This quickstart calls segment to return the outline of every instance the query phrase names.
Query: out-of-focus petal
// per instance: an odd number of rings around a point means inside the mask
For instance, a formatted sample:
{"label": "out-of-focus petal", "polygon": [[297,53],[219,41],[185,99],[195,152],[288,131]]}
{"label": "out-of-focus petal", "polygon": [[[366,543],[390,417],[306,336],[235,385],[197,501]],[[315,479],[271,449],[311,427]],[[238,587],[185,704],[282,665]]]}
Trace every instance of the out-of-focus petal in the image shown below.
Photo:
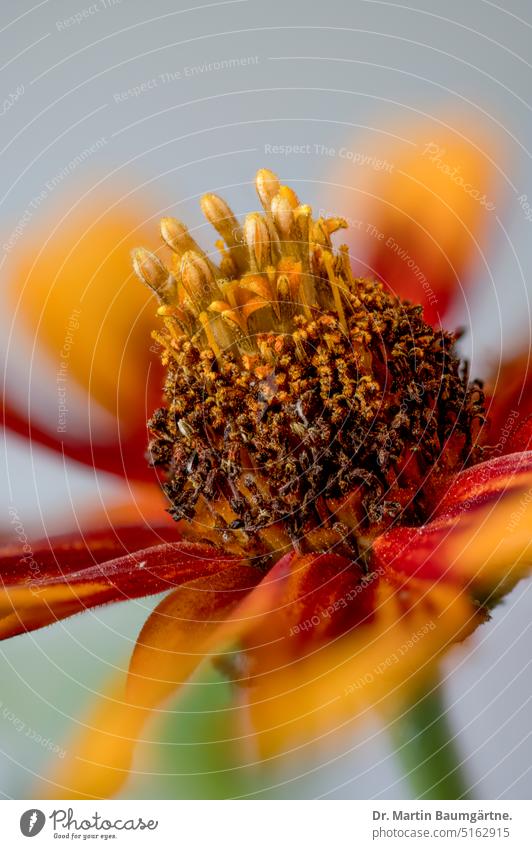
{"label": "out-of-focus petal", "polygon": [[105,798],[115,794],[127,778],[135,746],[144,724],[155,707],[167,696],[185,682],[207,653],[213,633],[219,629],[221,620],[257,582],[261,572],[244,564],[238,564],[218,573],[191,581],[166,597],[152,613],[141,631],[131,662],[126,689],[119,687],[101,699],[76,736],[69,744],[66,757],[46,783],[47,795],[57,798]]}
{"label": "out-of-focus petal", "polygon": [[419,528],[404,527],[391,530],[377,539],[373,548],[377,566],[432,580],[442,580],[469,587],[478,600],[495,601],[529,571],[532,563],[532,451],[498,458],[468,469],[458,476],[440,506],[437,517],[431,522]]}
{"label": "out-of-focus petal", "polygon": [[255,587],[261,576],[261,571],[251,566],[239,564],[214,575],[193,581],[166,596],[149,617],[139,635],[130,664],[128,683],[128,696],[133,703],[148,706],[155,705],[185,682],[212,646],[213,635],[231,610]]}
{"label": "out-of-focus petal", "polygon": [[[132,276],[129,255],[131,248],[144,240],[145,211],[130,202],[92,194],[87,201],[72,208],[52,233],[44,230],[26,237],[14,248],[8,272],[8,290],[15,313],[14,334],[25,330],[35,349],[41,368],[45,362],[50,366],[50,406],[26,411],[12,405],[6,423],[21,434],[24,430],[24,421],[31,419],[33,438],[82,462],[99,464],[106,470],[121,472],[133,457],[137,464],[143,463],[146,441],[145,421],[160,397],[161,375],[157,355],[150,351],[153,308],[149,293]],[[58,432],[58,388],[65,389],[66,406],[72,403],[72,384],[88,392],[86,409],[81,411],[87,419],[97,417],[96,402],[112,414],[106,433],[91,434],[88,429],[82,432],[67,418],[65,427]],[[12,347],[7,356],[16,356]]]}
{"label": "out-of-focus petal", "polygon": [[467,596],[454,588],[411,579],[404,585],[400,578],[391,576],[379,581],[375,598],[375,617],[349,634],[319,648],[312,654],[255,678],[248,692],[250,714],[262,757],[269,757],[319,739],[323,734],[331,734],[350,723],[359,723],[373,709],[385,712],[401,710],[410,692],[434,672],[434,664],[452,644],[463,639],[483,620]]}
{"label": "out-of-focus petal", "polygon": [[132,277],[129,251],[144,237],[145,211],[134,204],[92,194],[90,199],[72,209],[53,233],[42,233],[31,244],[29,237],[24,239],[16,256],[17,266],[11,276],[10,294],[24,318],[31,333],[36,335],[36,346],[43,345],[57,363],[64,351],[69,375],[89,390],[94,398],[114,415],[118,400],[132,404],[138,403],[139,386],[144,386],[153,316],[149,293]]}
{"label": "out-of-focus petal", "polygon": [[80,728],[75,738],[69,741],[66,756],[55,765],[52,773],[44,780],[40,781],[36,790],[40,798],[99,799],[113,797],[128,777],[134,747],[143,726],[149,714],[147,710],[132,705],[125,698],[122,683],[116,684],[100,697],[90,712],[80,720]]}
{"label": "out-of-focus petal", "polygon": [[483,441],[491,447],[498,455],[528,450],[532,445],[532,366],[529,349],[503,363],[499,371],[487,382],[486,391],[488,403],[488,424],[483,430]]}
{"label": "out-of-focus petal", "polygon": [[[19,550],[8,549],[4,552],[0,574],[3,580],[3,588],[0,592],[0,639],[40,627],[79,612],[102,604],[127,600],[159,593],[200,577],[215,574],[234,565],[236,560],[217,549],[185,541],[166,542],[137,549],[132,553],[123,554],[123,542],[108,535],[103,538],[93,535],[88,549],[84,540],[57,542],[52,548],[48,545],[31,551],[26,556]],[[120,531],[131,543],[134,539],[139,545],[142,535],[135,530],[130,534],[126,531]],[[122,553],[109,559],[109,553],[118,551]],[[148,532],[148,537],[153,544],[154,532]]]}
{"label": "out-of-focus petal", "polygon": [[169,533],[175,532],[175,538],[179,538],[175,522],[166,510],[168,503],[159,485],[130,482],[122,488],[116,496],[109,500],[103,499],[85,504],[83,511],[83,526],[88,529],[97,529],[107,524],[113,527],[124,525],[129,526],[146,524],[153,528],[169,527]]}
{"label": "out-of-focus petal", "polygon": [[338,182],[347,187],[356,186],[350,200],[342,192],[342,209],[348,203],[347,215],[352,221],[350,240],[354,255],[364,259],[363,275],[371,273],[379,277],[399,296],[424,306],[426,320],[438,324],[460,286],[464,285],[473,260],[479,258],[498,198],[493,143],[471,126],[455,130],[427,121],[394,128],[394,138],[372,146],[368,160],[345,158]]}
{"label": "out-of-focus petal", "polygon": [[301,555],[291,552],[283,557],[257,585],[261,572],[244,564],[233,565],[219,573],[189,582],[166,597],[154,611],[140,633],[130,666],[126,698],[106,698],[77,740],[69,748],[68,763],[62,764],[50,783],[51,795],[87,798],[112,795],[117,792],[126,777],[136,739],[150,713],[159,703],[182,685],[206,656],[211,654],[229,674],[239,677],[239,654],[243,649],[252,661],[255,673],[263,677],[281,662],[281,668],[304,651],[342,633],[367,616],[372,608],[373,590],[361,581],[361,573],[348,559],[333,555]]}
{"label": "out-of-focus petal", "polygon": [[292,552],[283,557],[269,572],[258,586],[236,609],[217,635],[218,640],[239,642],[252,662],[249,672],[253,675],[256,669],[270,669],[311,651],[314,647],[357,627],[373,615],[373,576],[364,576],[358,566],[347,558],[333,554],[314,554],[302,555]]}
{"label": "out-of-focus petal", "polygon": [[70,431],[63,433],[54,432],[27,417],[17,406],[6,400],[3,405],[1,413],[1,423],[5,429],[32,442],[49,449],[84,465],[134,480],[154,482],[154,472],[149,467],[145,457],[147,442],[147,430],[145,422],[140,422],[135,430],[127,429],[127,433],[121,436],[123,423],[116,421],[107,441],[102,442],[100,436],[83,438]]}

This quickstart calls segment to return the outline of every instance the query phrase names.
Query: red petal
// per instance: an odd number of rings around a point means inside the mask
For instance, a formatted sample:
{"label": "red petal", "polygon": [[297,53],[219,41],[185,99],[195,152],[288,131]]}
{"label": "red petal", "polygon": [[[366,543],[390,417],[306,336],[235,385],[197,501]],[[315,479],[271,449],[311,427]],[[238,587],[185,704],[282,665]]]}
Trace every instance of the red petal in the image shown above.
{"label": "red petal", "polygon": [[145,421],[134,431],[121,434],[120,428],[124,429],[124,424],[117,420],[115,424],[116,432],[106,443],[98,443],[73,437],[69,432],[58,434],[30,421],[17,409],[7,401],[3,404],[3,426],[13,433],[87,466],[125,477],[130,480],[155,481],[155,472],[149,468],[145,455],[147,446],[147,433]]}
{"label": "red petal", "polygon": [[436,513],[438,517],[448,517],[472,510],[499,500],[503,495],[507,495],[512,491],[532,485],[532,452],[522,452],[498,457],[476,465],[459,473],[454,479],[438,507]]}
{"label": "red petal", "polygon": [[530,414],[516,427],[514,432],[510,436],[506,445],[507,449],[504,453],[515,453],[532,450],[532,414]]}
{"label": "red petal", "polygon": [[495,598],[508,591],[527,573],[532,563],[532,487],[532,451],[499,458],[476,466],[458,475],[440,506],[437,519],[419,528],[396,528],[384,534],[375,541],[373,551],[377,566],[433,580],[446,580],[462,585],[471,585],[482,600],[488,591]]}
{"label": "red petal", "polygon": [[149,526],[140,524],[126,524],[113,527],[98,528],[84,534],[67,534],[29,543],[23,547],[12,545],[7,545],[0,548],[0,577],[4,585],[29,584],[38,585],[41,581],[61,579],[72,572],[80,572],[88,568],[139,550],[158,545],[164,542],[178,541],[180,536],[175,525],[169,525],[161,521],[161,523],[153,523]]}
{"label": "red petal", "polygon": [[532,370],[530,360],[529,349],[504,363],[496,376],[492,378],[486,392],[491,396],[488,409],[488,423],[483,436],[484,442],[494,447],[497,454],[504,454],[528,450],[532,443]]}
{"label": "red petal", "polygon": [[215,637],[215,644],[239,642],[253,663],[253,675],[284,664],[288,659],[301,656],[370,620],[373,614],[373,600],[376,582],[375,576],[363,577],[359,567],[347,558],[332,554],[316,554],[302,555],[292,552],[283,557],[237,608]]}
{"label": "red petal", "polygon": [[[40,627],[78,612],[101,604],[137,598],[161,592],[202,576],[211,575],[234,565],[237,560],[212,547],[186,542],[168,542],[143,548],[123,555],[123,541],[91,535],[89,550],[83,541],[57,542],[57,550],[46,547],[24,555],[27,559],[22,561],[21,552],[13,553],[13,548],[5,551],[0,573],[5,584],[0,596],[0,639]],[[143,536],[136,528],[121,535],[139,544]],[[110,553],[118,550],[122,555],[108,559]],[[154,533],[147,531],[148,537],[153,542]]]}

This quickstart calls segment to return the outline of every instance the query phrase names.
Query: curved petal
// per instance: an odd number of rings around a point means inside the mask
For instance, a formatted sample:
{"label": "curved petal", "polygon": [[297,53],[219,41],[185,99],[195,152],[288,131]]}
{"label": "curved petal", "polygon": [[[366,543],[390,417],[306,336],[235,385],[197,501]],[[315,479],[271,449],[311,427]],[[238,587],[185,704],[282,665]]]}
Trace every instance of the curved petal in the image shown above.
{"label": "curved petal", "polygon": [[442,124],[425,121],[393,129],[385,143],[372,144],[371,156],[344,159],[340,182],[344,186],[356,186],[356,193],[347,203],[352,211],[351,246],[355,256],[363,256],[366,265],[361,272],[365,277],[369,273],[380,277],[398,296],[424,306],[426,320],[439,323],[464,282],[473,260],[480,257],[479,245],[483,246],[497,199],[495,180],[497,160],[490,137],[489,143],[473,126],[453,129]]}
{"label": "curved petal", "polygon": [[46,783],[48,796],[58,798],[104,798],[114,795],[127,778],[136,742],[152,710],[187,679],[205,656],[210,638],[223,618],[256,583],[260,576],[260,571],[244,564],[230,566],[222,572],[189,582],[165,598],[152,613],[140,633],[130,666],[126,692],[122,686],[107,694],[100,700],[68,748],[67,756]]}
{"label": "curved petal", "polygon": [[473,466],[460,472],[453,480],[435,512],[436,517],[448,517],[469,511],[499,500],[504,496],[532,485],[532,452],[521,452],[515,454],[498,457]]}
{"label": "curved petal", "polygon": [[[234,565],[237,561],[217,549],[199,544],[181,541],[153,544],[156,533],[152,530],[140,532],[137,528],[128,530],[120,529],[121,537],[111,535],[91,534],[89,540],[57,540],[40,548],[36,547],[26,554],[11,548],[4,550],[1,569],[4,587],[0,591],[0,639],[40,627],[101,604],[138,598],[164,591],[199,577],[215,574]],[[124,554],[124,539],[139,546],[131,553]],[[109,558],[110,554],[118,551],[120,555]]]}
{"label": "curved petal", "polygon": [[420,528],[396,528],[382,535],[374,542],[374,558],[380,568],[390,569],[432,580],[445,580],[461,586],[470,586],[473,593],[482,602],[494,602],[530,570],[532,560],[532,451],[495,459],[472,468],[458,475],[442,503],[437,518]]}
{"label": "curved petal", "polygon": [[[129,252],[145,236],[138,224],[146,219],[145,211],[127,202],[92,193],[88,202],[73,204],[53,230],[35,233],[33,244],[28,237],[13,252],[13,265],[8,269],[9,293],[17,314],[11,336],[29,336],[42,366],[44,360],[50,367],[50,407],[40,403],[37,409],[22,409],[9,400],[6,425],[78,460],[120,473],[133,457],[139,467],[142,462],[146,444],[145,421],[158,402],[161,380],[157,355],[150,352],[153,309],[149,294],[131,276]],[[70,387],[82,387],[87,393],[87,421],[97,420],[99,405],[113,415],[101,434],[95,435],[81,426],[81,417],[77,415],[75,424],[68,418],[58,431],[58,391],[64,389],[67,401],[72,402]],[[120,445],[128,442],[127,456],[121,457]],[[134,467],[136,476],[141,469]]]}
{"label": "curved petal", "polygon": [[320,648],[311,655],[256,678],[248,693],[249,710],[261,756],[266,758],[314,741],[366,718],[369,710],[398,713],[404,708],[410,692],[432,673],[434,664],[451,645],[465,638],[483,619],[467,597],[453,588],[412,579],[405,583],[395,575],[378,581],[375,598],[375,617],[350,634]]}
{"label": "curved petal", "polygon": [[61,799],[102,799],[112,797],[120,788],[128,776],[134,746],[148,715],[147,711],[125,701],[122,684],[114,685],[98,699],[92,710],[80,722],[80,729],[75,738],[69,742],[66,755],[47,778],[39,782],[35,792],[40,798]]}
{"label": "curved petal", "polygon": [[[375,576],[364,576],[357,564],[344,557],[328,553],[302,555],[292,552],[283,557],[269,572],[258,586],[236,609],[216,636],[218,644],[238,641],[251,663],[244,676],[253,676],[258,669],[263,672],[309,652],[316,647],[355,628],[372,617]],[[237,667],[233,672],[240,681],[241,670]]]}
{"label": "curved petal", "polygon": [[[153,705],[178,688],[206,655],[213,652],[227,673],[239,676],[241,672],[234,648],[237,643],[257,660],[262,655],[261,664],[275,664],[276,658],[298,656],[312,647],[353,628],[373,613],[373,578],[364,576],[348,559],[335,555],[301,555],[291,552],[278,561],[264,577],[257,568],[239,563],[214,576],[192,582],[168,595],[149,617],[138,639],[131,662],[128,689],[133,700]],[[189,649],[184,657],[175,654]],[[227,653],[221,651],[227,645]]]}
{"label": "curved petal", "polygon": [[262,573],[256,568],[241,563],[212,576],[192,581],[165,597],[152,613],[141,630],[130,663],[127,693],[132,703],[152,707],[172,693],[187,680],[211,648],[213,635],[230,612],[258,583]]}
{"label": "curved petal", "polygon": [[[263,675],[275,659],[293,657],[335,635],[344,632],[358,620],[353,610],[358,600],[359,622],[371,606],[363,598],[360,571],[347,559],[334,555],[301,555],[291,552],[278,561],[257,586],[261,573],[255,568],[242,564],[229,566],[224,572],[189,582],[166,597],[153,612],[140,633],[130,666],[126,697],[107,697],[69,751],[74,753],[53,777],[53,795],[61,797],[66,790],[77,797],[98,797],[114,794],[126,778],[135,741],[151,711],[162,701],[181,686],[205,657],[212,654],[228,675],[239,681],[242,672],[235,644],[245,649]],[[80,761],[88,764],[88,770],[80,769]]]}

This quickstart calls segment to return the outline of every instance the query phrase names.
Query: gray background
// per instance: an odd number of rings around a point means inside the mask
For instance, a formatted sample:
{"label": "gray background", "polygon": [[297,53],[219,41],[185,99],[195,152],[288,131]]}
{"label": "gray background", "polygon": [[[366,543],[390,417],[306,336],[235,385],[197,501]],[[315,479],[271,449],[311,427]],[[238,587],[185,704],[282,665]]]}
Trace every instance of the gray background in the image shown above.
{"label": "gray background", "polygon": [[[467,300],[471,330],[463,345],[477,373],[519,347],[530,328],[527,287],[532,259],[532,223],[526,220],[516,198],[532,192],[530,156],[532,8],[526,0],[498,4],[482,0],[397,3],[378,0],[330,0],[326,3],[245,0],[206,4],[161,0],[96,3],[46,0],[36,3],[2,1],[0,11],[1,98],[24,86],[24,94],[1,118],[0,217],[4,234],[10,232],[41,186],[91,143],[103,137],[103,145],[47,198],[24,238],[31,238],[31,227],[92,180],[139,195],[153,219],[169,208],[194,225],[201,223],[196,201],[201,192],[224,188],[239,214],[255,207],[250,181],[261,164],[278,171],[286,182],[295,181],[311,205],[329,207],[338,163],[323,155],[278,156],[266,153],[265,144],[315,144],[371,152],[373,142],[395,127],[419,117],[459,122],[466,117],[504,140],[505,153],[497,164],[507,190],[507,201],[498,211],[489,256],[479,258],[477,274],[482,283]],[[465,648],[456,649],[446,662],[448,705],[461,750],[480,797],[527,798],[532,788],[530,637],[532,598],[528,584],[520,585]],[[113,667],[122,667],[153,599],[95,612],[1,645],[2,706],[25,724],[58,743],[65,739],[77,710]],[[323,752],[312,765],[281,766],[272,780],[279,796],[408,797],[385,736],[376,725],[353,736],[342,753]],[[15,504],[29,531],[40,524],[54,528],[92,493],[93,477],[77,468],[65,469],[35,448],[33,452],[9,437],[2,460],[9,483],[1,494],[1,511]],[[0,791],[7,797],[25,795],[50,756],[21,732],[0,710]],[[19,393],[28,392],[24,355],[10,343],[6,356]],[[257,56],[254,64],[186,74],[186,67]],[[65,29],[61,21],[93,4],[99,11]],[[159,81],[147,91],[120,101],[119,94],[155,78]],[[2,320],[6,341],[11,318],[4,308]],[[101,492],[104,500],[115,492],[110,480]],[[178,78],[162,83],[160,74],[175,74]],[[356,216],[356,210],[338,209],[339,213]]]}

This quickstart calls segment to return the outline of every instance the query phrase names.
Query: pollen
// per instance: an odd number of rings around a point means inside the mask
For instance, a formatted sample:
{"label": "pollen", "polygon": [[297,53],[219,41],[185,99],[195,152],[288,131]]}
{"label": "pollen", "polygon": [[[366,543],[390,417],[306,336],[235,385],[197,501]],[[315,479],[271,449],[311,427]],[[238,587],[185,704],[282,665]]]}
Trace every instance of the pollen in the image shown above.
{"label": "pollen", "polygon": [[399,300],[379,282],[353,277],[346,245],[335,248],[331,236],[347,226],[344,218],[314,218],[311,208],[267,169],[259,170],[255,185],[262,210],[247,215],[241,224],[224,200],[210,193],[201,199],[202,211],[219,236],[215,244],[219,256],[201,249],[182,222],[166,217],[160,223],[166,258],[140,248],[133,252],[134,272],[158,296],[160,326],[154,333],[166,371],[164,403],[150,418],[149,462],[159,469],[171,516],[180,523],[184,537],[212,542],[266,561],[291,546],[302,552],[332,550],[362,558],[374,536],[393,523],[417,524],[427,518],[450,472],[479,460],[476,437],[484,416],[482,385],[468,380],[468,370],[455,353],[456,336],[426,324],[421,307]]}

